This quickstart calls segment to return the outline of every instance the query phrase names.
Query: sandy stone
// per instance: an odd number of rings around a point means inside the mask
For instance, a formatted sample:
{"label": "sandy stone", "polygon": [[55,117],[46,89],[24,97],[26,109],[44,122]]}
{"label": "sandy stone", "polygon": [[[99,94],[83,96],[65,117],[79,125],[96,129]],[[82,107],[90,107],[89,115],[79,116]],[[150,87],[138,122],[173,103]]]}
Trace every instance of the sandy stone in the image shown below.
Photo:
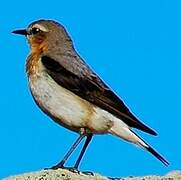
{"label": "sandy stone", "polygon": [[36,172],[27,173],[19,175],[7,177],[8,178],[4,178],[4,180],[181,180],[181,171],[176,171],[170,172],[164,176],[158,176],[154,175],[139,177],[130,177],[110,178],[102,176],[98,174],[90,175],[86,175],[82,173],[74,173],[68,170],[63,169],[59,169],[57,170],[44,170]]}

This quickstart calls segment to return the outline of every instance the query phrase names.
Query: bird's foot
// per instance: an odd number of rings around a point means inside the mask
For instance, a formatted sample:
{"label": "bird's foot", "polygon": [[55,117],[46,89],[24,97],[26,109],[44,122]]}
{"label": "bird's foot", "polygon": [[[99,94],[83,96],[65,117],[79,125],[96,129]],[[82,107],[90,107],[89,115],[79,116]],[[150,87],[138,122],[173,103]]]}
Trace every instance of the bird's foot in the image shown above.
{"label": "bird's foot", "polygon": [[77,167],[66,167],[60,163],[58,164],[53,166],[49,168],[44,168],[44,170],[55,170],[59,169],[59,168],[68,170],[74,173],[76,173],[80,174],[81,173],[87,175],[92,175],[93,177],[94,173],[90,171],[82,171],[84,172],[79,171]]}
{"label": "bird's foot", "polygon": [[58,163],[60,164],[57,164],[53,166],[48,168],[44,168],[44,170],[55,170],[60,168],[64,169],[66,168],[62,165],[64,164]]}
{"label": "bird's foot", "polygon": [[83,171],[82,173],[86,175],[89,175],[94,176],[94,173],[90,171]]}
{"label": "bird's foot", "polygon": [[53,166],[49,168],[44,168],[44,170],[51,170],[64,169],[68,170],[74,173],[79,173],[81,172],[77,169],[73,167],[66,167],[62,165],[56,164],[58,165]]}

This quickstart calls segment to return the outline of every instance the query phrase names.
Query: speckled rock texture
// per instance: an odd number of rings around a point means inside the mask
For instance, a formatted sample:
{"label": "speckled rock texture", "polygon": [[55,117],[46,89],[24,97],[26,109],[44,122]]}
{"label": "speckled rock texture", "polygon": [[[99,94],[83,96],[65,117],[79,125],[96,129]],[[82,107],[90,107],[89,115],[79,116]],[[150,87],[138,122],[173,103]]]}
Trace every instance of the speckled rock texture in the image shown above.
{"label": "speckled rock texture", "polygon": [[68,170],[63,169],[59,169],[57,170],[44,170],[36,172],[27,173],[19,175],[7,177],[8,178],[4,178],[4,180],[181,180],[181,171],[175,171],[171,172],[164,176],[158,176],[154,175],[138,177],[123,177],[111,178],[102,176],[98,174],[90,175],[86,175],[82,173],[74,173]]}

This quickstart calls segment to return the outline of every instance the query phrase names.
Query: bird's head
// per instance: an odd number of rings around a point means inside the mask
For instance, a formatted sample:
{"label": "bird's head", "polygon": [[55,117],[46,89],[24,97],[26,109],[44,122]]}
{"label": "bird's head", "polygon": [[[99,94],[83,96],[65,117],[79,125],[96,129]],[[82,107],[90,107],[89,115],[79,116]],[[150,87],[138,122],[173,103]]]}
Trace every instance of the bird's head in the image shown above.
{"label": "bird's head", "polygon": [[42,51],[47,50],[53,49],[54,50],[58,48],[59,51],[62,52],[70,48],[72,48],[72,42],[69,36],[64,27],[60,24],[52,20],[39,20],[30,24],[27,28],[28,29],[22,29],[13,31],[13,33],[23,35],[27,37],[29,43],[32,50],[33,51],[39,50],[41,49]]}

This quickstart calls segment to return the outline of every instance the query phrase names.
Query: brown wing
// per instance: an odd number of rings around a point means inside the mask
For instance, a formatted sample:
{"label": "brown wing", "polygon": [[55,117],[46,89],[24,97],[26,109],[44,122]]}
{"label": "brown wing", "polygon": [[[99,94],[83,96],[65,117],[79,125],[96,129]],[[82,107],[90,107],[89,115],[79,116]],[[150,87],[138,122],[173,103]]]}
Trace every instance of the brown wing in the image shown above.
{"label": "brown wing", "polygon": [[77,72],[76,74],[64,67],[58,62],[51,58],[47,56],[43,56],[42,58],[42,62],[46,69],[48,73],[58,84],[74,93],[80,97],[90,102],[111,113],[122,120],[123,121],[128,125],[135,128],[139,129],[153,135],[157,135],[156,132],[151,129],[138,120],[129,110],[115,93],[108,88],[97,75],[92,72],[91,75],[87,76],[79,76]]}

